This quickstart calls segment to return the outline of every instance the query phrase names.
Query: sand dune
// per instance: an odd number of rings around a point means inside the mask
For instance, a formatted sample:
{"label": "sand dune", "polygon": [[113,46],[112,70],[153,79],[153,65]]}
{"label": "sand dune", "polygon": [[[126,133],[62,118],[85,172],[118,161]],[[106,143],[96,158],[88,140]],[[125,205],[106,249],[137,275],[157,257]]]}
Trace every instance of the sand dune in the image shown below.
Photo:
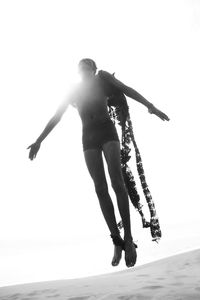
{"label": "sand dune", "polygon": [[0,288],[0,300],[41,300],[45,299],[68,300],[91,300],[95,299],[110,300],[114,299],[125,300],[137,299],[140,300],[157,299],[190,300],[200,300],[200,249],[198,249],[163,259],[140,266],[109,274],[78,279],[62,280],[34,283],[4,287]]}

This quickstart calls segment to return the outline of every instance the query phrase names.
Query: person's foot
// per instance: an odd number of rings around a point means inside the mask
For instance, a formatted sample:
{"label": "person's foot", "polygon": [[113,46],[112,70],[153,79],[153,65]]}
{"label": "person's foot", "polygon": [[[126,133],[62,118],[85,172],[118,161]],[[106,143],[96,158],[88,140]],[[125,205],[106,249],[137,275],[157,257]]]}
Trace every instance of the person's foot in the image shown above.
{"label": "person's foot", "polygon": [[114,255],[111,263],[113,267],[118,265],[120,261],[122,256],[122,252],[124,249],[124,241],[121,237],[120,234],[112,234],[110,235],[113,241],[114,247]]}
{"label": "person's foot", "polygon": [[122,255],[122,250],[123,250],[121,246],[118,246],[114,245],[114,255],[111,263],[113,267],[114,266],[117,266],[119,263],[121,259]]}
{"label": "person's foot", "polygon": [[125,240],[125,258],[126,266],[129,267],[133,267],[135,265],[137,257],[137,254],[136,249],[137,245],[135,244],[134,243],[132,239],[128,239],[130,240]]}

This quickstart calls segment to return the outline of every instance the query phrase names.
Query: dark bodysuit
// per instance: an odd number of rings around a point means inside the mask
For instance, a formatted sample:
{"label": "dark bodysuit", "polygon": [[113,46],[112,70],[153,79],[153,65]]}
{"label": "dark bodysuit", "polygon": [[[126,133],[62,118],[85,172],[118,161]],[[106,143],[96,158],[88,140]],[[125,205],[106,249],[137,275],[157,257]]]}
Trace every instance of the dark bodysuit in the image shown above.
{"label": "dark bodysuit", "polygon": [[85,151],[89,149],[101,149],[104,144],[109,141],[120,141],[115,126],[111,120],[108,112],[107,101],[110,90],[108,87],[107,88],[98,74],[86,81],[80,83],[76,92],[76,96],[71,104],[77,108],[82,121],[82,138],[83,150]]}

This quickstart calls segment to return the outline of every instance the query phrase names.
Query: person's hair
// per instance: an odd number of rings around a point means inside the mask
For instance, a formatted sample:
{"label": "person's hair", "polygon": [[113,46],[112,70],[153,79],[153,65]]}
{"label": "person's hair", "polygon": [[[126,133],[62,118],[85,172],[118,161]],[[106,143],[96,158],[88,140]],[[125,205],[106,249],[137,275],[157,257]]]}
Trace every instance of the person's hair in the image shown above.
{"label": "person's hair", "polygon": [[97,67],[95,61],[89,58],[84,58],[80,60],[78,65],[79,67],[82,63],[85,64],[89,65],[96,73]]}

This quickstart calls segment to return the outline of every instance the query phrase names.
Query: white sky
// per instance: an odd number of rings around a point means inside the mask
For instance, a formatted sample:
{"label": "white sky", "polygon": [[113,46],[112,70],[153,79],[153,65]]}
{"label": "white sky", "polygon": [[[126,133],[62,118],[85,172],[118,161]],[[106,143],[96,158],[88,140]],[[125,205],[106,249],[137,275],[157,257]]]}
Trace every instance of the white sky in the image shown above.
{"label": "white sky", "polygon": [[[171,118],[170,122],[164,122],[155,116],[148,113],[146,108],[132,99],[128,99],[134,128],[135,137],[142,156],[146,178],[156,206],[161,225],[164,230],[171,226],[176,230],[177,223],[192,229],[194,220],[199,226],[199,197],[198,193],[199,181],[199,120],[200,20],[200,2],[195,0],[181,1],[176,0],[86,1],[38,1],[0,1],[0,58],[1,140],[1,195],[0,242],[39,239],[54,240],[71,239],[78,240],[87,236],[95,239],[95,235],[106,236],[110,243],[109,232],[100,209],[91,179],[85,165],[81,142],[81,122],[75,109],[71,108],[65,113],[61,121],[44,141],[36,159],[29,161],[27,146],[35,141],[65,96],[70,86],[77,78],[77,65],[80,58],[89,57],[95,60],[99,69],[115,72],[116,77],[139,92]],[[139,237],[138,233],[134,231],[134,222],[141,222],[131,203],[130,209],[135,218],[132,222],[133,235]],[[133,160],[132,165],[133,173],[137,176],[136,166]],[[115,197],[111,190],[114,204],[117,210]],[[138,189],[142,195],[140,188],[138,180]],[[75,218],[79,220],[77,227]]]}

